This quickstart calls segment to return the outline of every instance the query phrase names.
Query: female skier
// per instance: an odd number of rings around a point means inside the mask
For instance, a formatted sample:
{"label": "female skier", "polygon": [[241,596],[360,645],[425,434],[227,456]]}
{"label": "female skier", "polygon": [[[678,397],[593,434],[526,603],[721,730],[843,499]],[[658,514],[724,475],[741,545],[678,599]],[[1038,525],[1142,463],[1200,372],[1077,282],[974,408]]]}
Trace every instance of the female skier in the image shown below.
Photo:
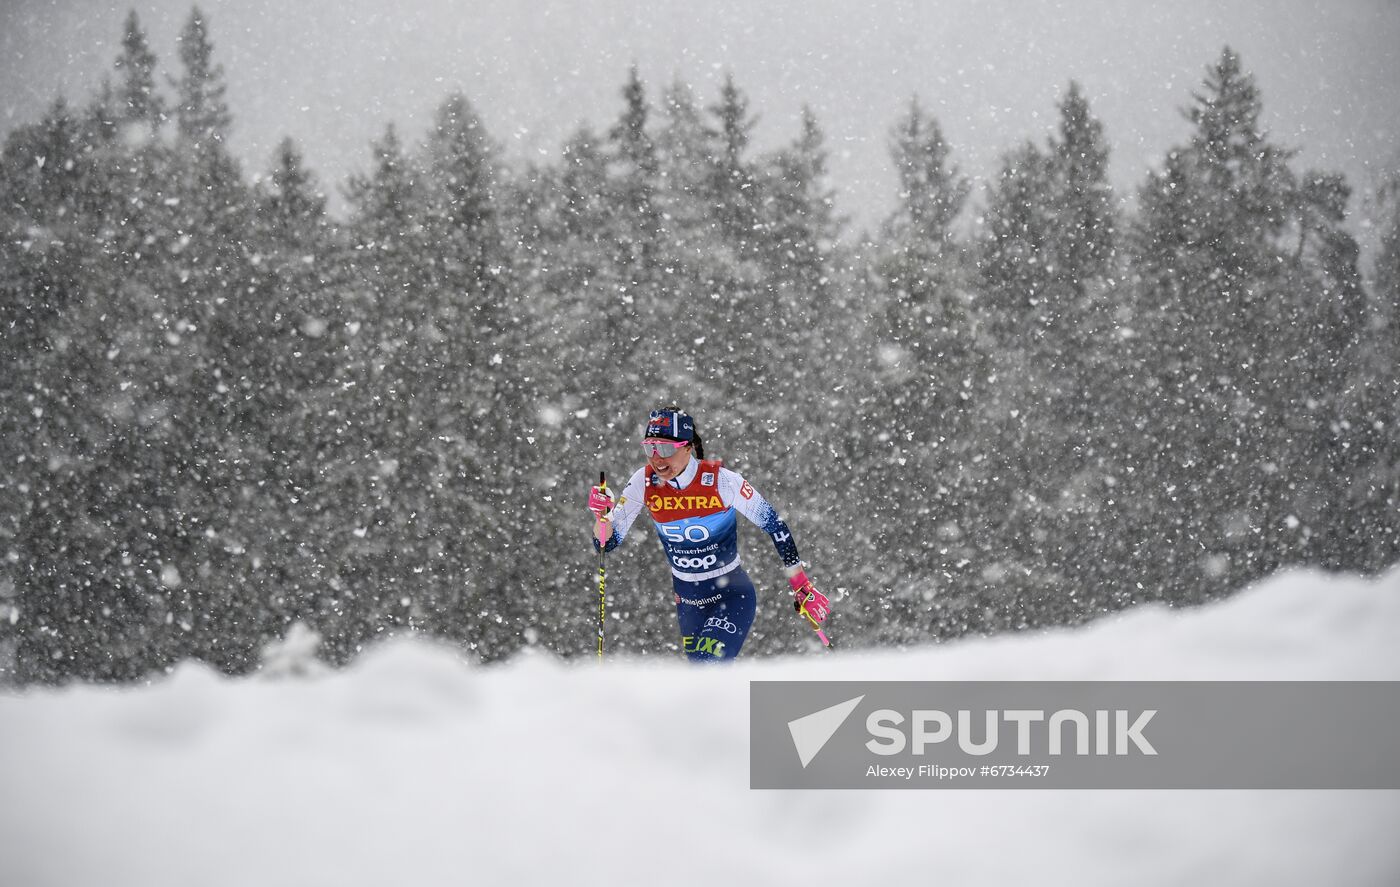
{"label": "female skier", "polygon": [[648,462],[631,476],[615,506],[610,492],[598,485],[591,489],[587,507],[595,515],[594,549],[607,553],[620,545],[644,507],[650,514],[671,566],[682,648],[691,661],[732,660],[740,651],[755,616],[755,587],[739,562],[736,511],[771,536],[795,594],[794,606],[829,644],[821,627],[829,612],[829,599],[810,584],[789,529],[766,499],[736,472],[722,467],[720,460],[706,460],[693,417],[673,406],[651,411],[642,443]]}

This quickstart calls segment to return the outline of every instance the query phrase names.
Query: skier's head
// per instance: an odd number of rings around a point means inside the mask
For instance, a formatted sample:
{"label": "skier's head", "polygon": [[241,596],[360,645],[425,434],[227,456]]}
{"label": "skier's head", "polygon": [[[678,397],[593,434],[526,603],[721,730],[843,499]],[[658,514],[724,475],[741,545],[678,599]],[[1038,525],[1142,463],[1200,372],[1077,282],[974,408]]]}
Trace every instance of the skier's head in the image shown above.
{"label": "skier's head", "polygon": [[643,438],[643,447],[647,454],[648,464],[664,480],[669,480],[680,474],[685,468],[692,454],[697,458],[704,459],[703,444],[692,417],[672,404],[652,410],[649,415]]}
{"label": "skier's head", "polygon": [[689,443],[695,435],[695,423],[690,415],[674,406],[666,406],[651,411],[649,416],[643,438],[650,439],[681,441]]}

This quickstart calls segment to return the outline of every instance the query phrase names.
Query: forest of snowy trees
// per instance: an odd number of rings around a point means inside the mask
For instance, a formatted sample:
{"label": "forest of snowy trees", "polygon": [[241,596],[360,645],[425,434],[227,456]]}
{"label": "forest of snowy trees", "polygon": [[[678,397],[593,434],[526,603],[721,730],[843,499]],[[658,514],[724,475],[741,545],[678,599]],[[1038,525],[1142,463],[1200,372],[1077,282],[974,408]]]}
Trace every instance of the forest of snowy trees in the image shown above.
{"label": "forest of snowy trees", "polygon": [[[1065,85],[1054,137],[1007,148],[999,175],[976,194],[928,107],[912,96],[887,139],[899,180],[897,208],[874,232],[853,232],[833,202],[821,121],[809,112],[782,149],[760,154],[750,143],[757,112],[732,78],[713,97],[623,71],[615,119],[579,128],[547,163],[510,163],[465,94],[445,95],[426,134],[385,129],[350,182],[321,183],[288,139],[258,172],[244,169],[225,144],[234,120],[206,20],[195,10],[179,38],[176,72],[166,76],[133,12],[108,81],[82,105],[63,102],[9,134],[0,159],[0,683],[138,679],[192,656],[233,674],[257,669],[262,649],[300,621],[320,634],[325,658],[342,664],[379,636],[409,629],[452,640],[488,662],[530,645],[565,656],[593,654],[597,594],[584,495],[602,468],[619,481],[641,463],[638,434],[648,408],[675,401],[695,414],[708,451],[748,477],[784,512],[817,583],[836,603],[831,629],[849,647],[891,646],[1085,620],[1139,602],[1198,603],[1291,563],[1369,572],[1396,561],[1400,542],[1400,192],[1382,188],[1379,249],[1363,258],[1346,220],[1352,188],[1337,175],[1304,169],[1260,127],[1263,96],[1241,58],[1225,48],[1182,102],[1192,129],[1126,201],[1107,184],[1108,139],[1079,86]],[[667,569],[644,525],[609,564],[610,650],[674,656],[677,640]],[[811,633],[791,614],[776,556],[762,533],[740,531],[761,599],[750,655],[807,649]],[[329,190],[346,195],[345,213],[327,213]]]}

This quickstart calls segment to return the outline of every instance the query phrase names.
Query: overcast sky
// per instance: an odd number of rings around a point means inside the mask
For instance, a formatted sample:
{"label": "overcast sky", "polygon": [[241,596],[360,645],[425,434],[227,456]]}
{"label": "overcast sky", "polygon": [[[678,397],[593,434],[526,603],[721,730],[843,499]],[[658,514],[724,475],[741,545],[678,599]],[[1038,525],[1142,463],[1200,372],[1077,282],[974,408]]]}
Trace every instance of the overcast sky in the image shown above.
{"label": "overcast sky", "polygon": [[[801,104],[811,104],[827,133],[841,210],[863,224],[875,222],[892,202],[894,182],[887,155],[887,132],[915,93],[942,124],[962,170],[980,181],[994,172],[1001,154],[1029,137],[1040,142],[1056,122],[1055,104],[1070,78],[1079,80],[1111,138],[1113,182],[1127,194],[1189,129],[1178,113],[1226,43],[1238,50],[1263,91],[1267,125],[1277,140],[1302,149],[1299,164],[1347,173],[1355,186],[1365,186],[1385,166],[1400,163],[1400,0],[1173,0],[1169,2],[968,0],[840,2],[836,0],[602,0],[337,0],[203,0],[217,58],[226,69],[235,124],[233,147],[251,173],[267,168],[276,141],[286,134],[297,139],[327,188],[337,193],[348,174],[368,166],[369,143],[394,121],[407,142],[419,141],[435,106],[453,89],[462,88],[511,157],[553,157],[570,131],[585,120],[604,130],[621,109],[620,88],[635,62],[654,99],[673,77],[688,80],[710,102],[725,71],[732,72],[759,117],[758,146],[766,149],[794,136]],[[36,119],[59,93],[83,101],[112,67],[127,9],[136,8],[166,74],[177,73],[176,35],[191,11],[189,0],[0,0],[0,133]]]}

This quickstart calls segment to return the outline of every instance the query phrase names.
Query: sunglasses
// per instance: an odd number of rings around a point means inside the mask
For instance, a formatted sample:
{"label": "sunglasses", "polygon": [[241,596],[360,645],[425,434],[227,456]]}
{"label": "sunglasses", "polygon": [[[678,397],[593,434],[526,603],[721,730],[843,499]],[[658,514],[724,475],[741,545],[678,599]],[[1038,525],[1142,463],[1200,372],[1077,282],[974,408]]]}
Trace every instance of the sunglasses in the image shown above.
{"label": "sunglasses", "polygon": [[641,444],[644,451],[648,456],[655,455],[662,458],[667,458],[676,454],[684,447],[688,446],[688,441],[677,441],[666,439],[652,439],[644,439]]}

